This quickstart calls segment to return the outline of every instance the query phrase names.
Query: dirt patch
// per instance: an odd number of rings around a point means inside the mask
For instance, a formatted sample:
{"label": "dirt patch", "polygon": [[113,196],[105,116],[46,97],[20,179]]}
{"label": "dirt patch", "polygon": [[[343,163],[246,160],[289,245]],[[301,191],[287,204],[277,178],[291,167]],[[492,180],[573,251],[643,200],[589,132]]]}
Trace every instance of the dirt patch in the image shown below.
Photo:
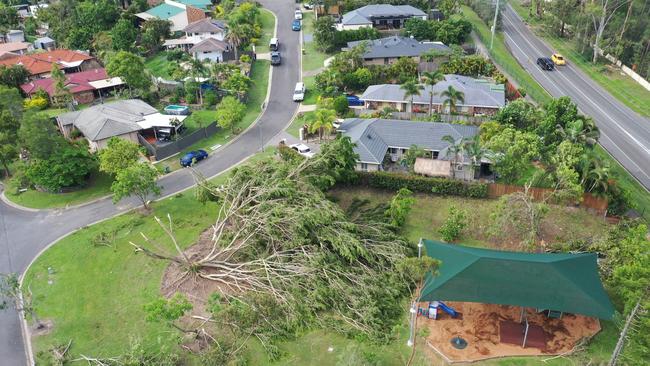
{"label": "dirt patch", "polygon": [[[418,317],[418,327],[427,327],[429,331],[426,341],[434,349],[451,361],[458,362],[469,362],[491,358],[510,356],[554,355],[571,351],[581,339],[594,336],[601,328],[598,319],[579,315],[564,314],[561,319],[548,319],[544,313],[535,313],[533,309],[528,309],[527,316],[529,323],[540,326],[548,337],[544,349],[528,347],[524,348],[516,345],[500,343],[499,330],[500,322],[507,321],[519,322],[521,309],[520,307],[476,303],[456,302],[445,303],[462,314],[462,319],[454,319],[445,313],[436,320],[429,319],[423,316]],[[457,336],[464,338],[468,343],[467,347],[461,350],[454,348],[451,343],[451,339]],[[428,303],[421,303],[420,307],[424,308],[428,307]]]}
{"label": "dirt patch", "polygon": [[30,325],[30,329],[32,336],[41,336],[49,334],[53,329],[54,328],[54,324],[53,320],[49,319],[44,319],[46,320],[40,320],[40,322],[38,326],[34,324]]}

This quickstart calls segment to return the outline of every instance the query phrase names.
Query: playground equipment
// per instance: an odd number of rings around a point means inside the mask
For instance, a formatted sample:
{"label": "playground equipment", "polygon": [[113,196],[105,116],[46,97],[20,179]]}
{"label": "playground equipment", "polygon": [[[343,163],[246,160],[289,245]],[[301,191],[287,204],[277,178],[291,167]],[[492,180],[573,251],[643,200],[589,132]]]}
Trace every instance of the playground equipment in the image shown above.
{"label": "playground equipment", "polygon": [[458,317],[459,313],[452,308],[448,306],[442,302],[438,301],[434,301],[429,303],[428,309],[424,308],[418,308],[418,315],[426,316],[431,319],[437,319],[438,314],[438,310],[442,310],[448,314],[453,318]]}

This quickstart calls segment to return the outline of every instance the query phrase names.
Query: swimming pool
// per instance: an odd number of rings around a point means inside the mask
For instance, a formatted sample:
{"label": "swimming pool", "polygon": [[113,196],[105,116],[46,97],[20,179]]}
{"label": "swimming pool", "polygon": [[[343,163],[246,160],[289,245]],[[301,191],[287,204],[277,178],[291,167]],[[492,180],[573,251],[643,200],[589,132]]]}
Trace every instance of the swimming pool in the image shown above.
{"label": "swimming pool", "polygon": [[165,113],[173,115],[188,115],[189,113],[189,107],[185,106],[177,105],[168,105],[168,106],[164,108]]}

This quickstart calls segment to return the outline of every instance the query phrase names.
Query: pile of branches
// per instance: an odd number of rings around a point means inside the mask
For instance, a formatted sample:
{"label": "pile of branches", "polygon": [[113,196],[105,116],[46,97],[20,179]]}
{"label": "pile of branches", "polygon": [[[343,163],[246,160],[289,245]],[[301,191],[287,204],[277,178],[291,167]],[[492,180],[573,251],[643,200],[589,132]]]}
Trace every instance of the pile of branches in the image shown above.
{"label": "pile of branches", "polygon": [[386,340],[403,313],[402,300],[411,292],[416,281],[400,265],[413,250],[388,223],[358,219],[351,220],[339,206],[327,199],[319,183],[340,180],[353,165],[346,156],[354,158],[348,141],[335,140],[313,159],[292,158],[281,161],[271,160],[236,168],[223,186],[215,187],[199,178],[199,196],[208,196],[219,202],[219,211],[212,232],[211,249],[199,258],[190,258],[182,251],[173,234],[172,224],[161,224],[175,246],[177,253],[168,254],[152,249],[161,247],[144,236],[146,245],[133,244],[137,250],[152,257],[177,262],[188,274],[210,281],[217,281],[222,290],[212,314],[222,313],[213,320],[230,326],[242,335],[254,335],[262,341],[294,333],[299,329],[314,325],[329,326],[346,333],[362,334],[373,340]]}

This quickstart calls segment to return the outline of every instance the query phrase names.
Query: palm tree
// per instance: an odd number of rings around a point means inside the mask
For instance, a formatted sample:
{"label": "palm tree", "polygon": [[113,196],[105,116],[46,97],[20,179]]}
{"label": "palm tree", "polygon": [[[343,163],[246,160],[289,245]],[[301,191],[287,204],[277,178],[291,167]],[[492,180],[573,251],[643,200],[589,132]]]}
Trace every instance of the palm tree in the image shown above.
{"label": "palm tree", "polygon": [[464,103],[464,93],[455,89],[450,85],[447,89],[441,93],[441,96],[445,98],[443,104],[443,108],[449,106],[450,113],[455,113],[458,102]]}
{"label": "palm tree", "polygon": [[404,98],[409,99],[410,109],[410,115],[412,118],[413,108],[413,104],[414,96],[419,96],[424,88],[422,85],[418,84],[416,80],[410,80],[400,85],[400,89],[404,90]]}
{"label": "palm tree", "polygon": [[329,133],[333,128],[333,123],[336,118],[336,113],[334,110],[326,109],[320,109],[315,112],[315,119],[310,122],[308,126],[309,128],[309,132],[312,133],[318,131],[319,136],[319,140],[322,140],[323,134],[325,132]]}
{"label": "palm tree", "polygon": [[233,47],[235,56],[235,60],[237,61],[239,60],[238,53],[238,49],[239,47],[246,37],[244,28],[239,24],[233,23],[229,24],[226,36],[225,35],[225,40]]}
{"label": "palm tree", "polygon": [[430,87],[429,94],[430,98],[429,105],[429,116],[433,114],[432,110],[434,91],[434,86],[439,82],[445,80],[445,75],[439,71],[432,71],[430,72],[425,72],[421,75],[424,80],[424,84]]}
{"label": "palm tree", "polygon": [[447,156],[452,156],[452,175],[455,180],[457,174],[455,173],[459,158],[459,156],[463,158],[465,150],[466,142],[463,138],[459,139],[455,139],[450,135],[446,135],[442,137],[442,141],[448,142],[450,144],[447,150]]}
{"label": "palm tree", "polygon": [[471,164],[472,174],[475,178],[475,173],[476,167],[480,166],[482,158],[487,155],[487,150],[481,146],[480,140],[480,136],[476,135],[473,139],[463,139],[464,143],[464,149],[467,154],[471,160]]}
{"label": "palm tree", "polygon": [[591,146],[596,144],[600,136],[599,130],[591,119],[578,119],[568,123],[565,127],[560,124],[556,125],[556,132],[565,140],[575,143],[585,144]]}
{"label": "palm tree", "polygon": [[204,77],[208,74],[209,70],[201,60],[195,59],[194,58],[190,60],[190,74],[194,81],[199,81],[199,86],[198,90],[199,94],[199,102],[202,106],[203,102],[203,95],[201,86],[201,82],[196,79]]}

